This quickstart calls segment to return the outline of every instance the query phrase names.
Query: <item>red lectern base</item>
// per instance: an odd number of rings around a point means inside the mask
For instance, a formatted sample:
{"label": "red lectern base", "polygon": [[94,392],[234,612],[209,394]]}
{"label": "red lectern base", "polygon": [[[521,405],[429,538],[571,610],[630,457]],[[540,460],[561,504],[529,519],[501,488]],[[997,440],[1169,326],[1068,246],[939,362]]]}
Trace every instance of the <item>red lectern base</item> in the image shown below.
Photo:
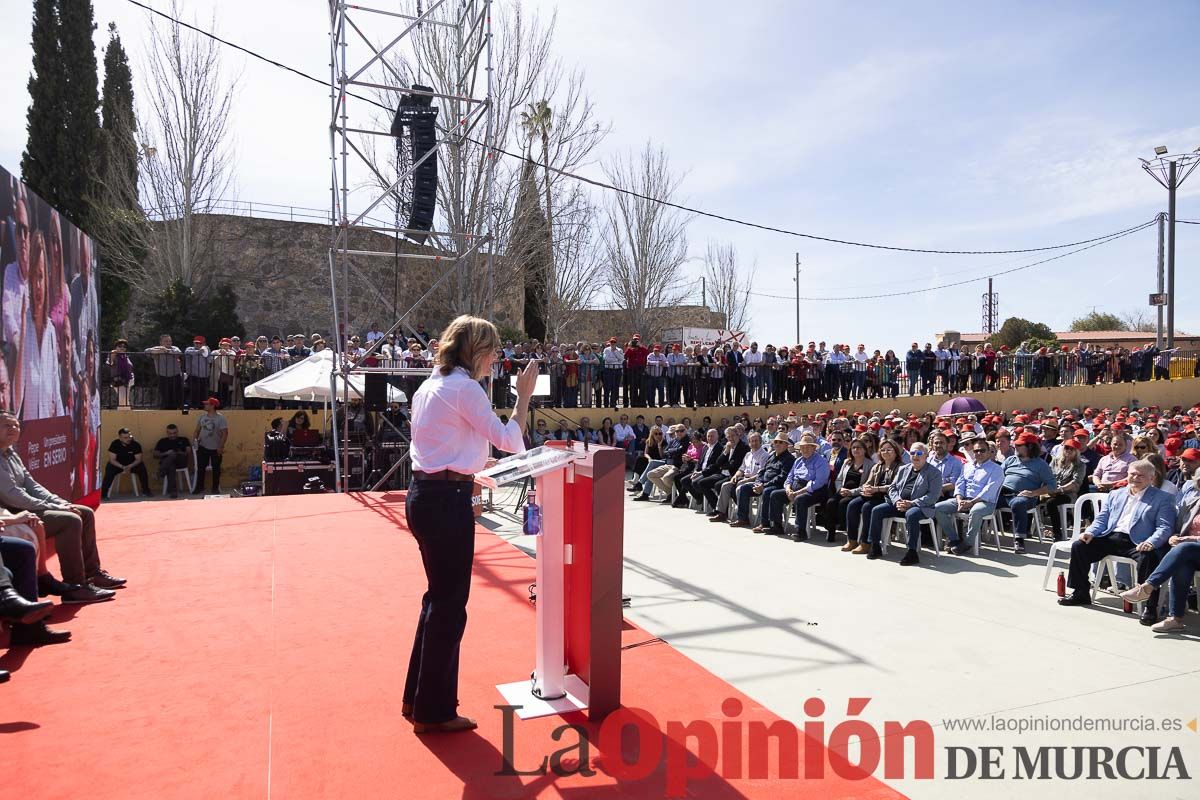
{"label": "red lectern base", "polygon": [[526,680],[496,686],[508,706],[516,706],[516,716],[521,719],[530,719],[586,710],[588,706],[589,687],[577,675],[566,675],[564,682],[566,696],[555,700],[543,700],[532,693],[532,680]]}

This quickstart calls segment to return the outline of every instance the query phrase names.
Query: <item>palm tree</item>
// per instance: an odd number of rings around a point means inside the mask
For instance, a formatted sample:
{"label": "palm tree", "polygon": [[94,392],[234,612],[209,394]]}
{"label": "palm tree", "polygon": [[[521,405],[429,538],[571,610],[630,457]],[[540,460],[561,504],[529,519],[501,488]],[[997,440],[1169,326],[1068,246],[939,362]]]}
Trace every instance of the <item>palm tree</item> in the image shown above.
{"label": "palm tree", "polygon": [[544,277],[546,282],[545,287],[547,300],[552,306],[554,302],[555,280],[553,244],[553,225],[551,205],[551,188],[549,158],[549,133],[553,126],[553,112],[546,99],[529,104],[528,110],[520,114],[520,124],[532,141],[533,135],[539,135],[541,140],[544,172],[547,230],[550,242],[549,247],[547,273]]}

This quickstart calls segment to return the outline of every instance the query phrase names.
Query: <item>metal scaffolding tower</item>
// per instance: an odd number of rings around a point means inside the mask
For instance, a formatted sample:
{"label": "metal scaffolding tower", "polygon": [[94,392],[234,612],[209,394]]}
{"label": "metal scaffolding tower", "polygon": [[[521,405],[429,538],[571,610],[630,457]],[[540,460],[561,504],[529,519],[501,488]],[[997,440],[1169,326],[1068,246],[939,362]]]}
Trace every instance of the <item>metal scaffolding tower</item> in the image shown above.
{"label": "metal scaffolding tower", "polygon": [[[390,336],[403,328],[417,334],[409,317],[451,276],[484,257],[491,280],[495,215],[487,211],[468,217],[436,213],[432,232],[403,226],[412,205],[414,171],[428,158],[443,159],[448,148],[479,147],[488,164],[482,181],[474,188],[483,193],[482,209],[491,210],[496,161],[493,93],[492,0],[417,0],[399,4],[402,11],[329,0],[331,219],[331,240],[328,259],[334,337],[331,393],[346,409],[352,397],[362,397],[367,374],[405,375],[426,374],[430,371],[362,365]],[[354,261],[379,257],[403,261],[422,260],[435,262],[444,269],[406,310],[396,314],[389,327],[356,358],[347,354],[351,273],[363,278]],[[391,133],[391,121],[398,102],[415,97],[438,105],[435,146],[414,161]],[[338,492],[348,488],[350,415],[335,412],[333,435]],[[350,237],[354,231],[371,231],[396,237],[396,246],[385,251],[356,248]],[[385,172],[372,158],[371,137],[383,137],[397,156]],[[430,71],[428,60],[436,57],[445,85],[414,89]],[[383,226],[368,217],[385,203],[393,204],[394,226]],[[463,169],[443,170],[450,192],[462,197]],[[401,252],[401,237],[434,244],[426,253]],[[402,462],[398,460],[372,488],[381,488]],[[448,188],[438,186],[439,204]],[[405,435],[383,417],[401,438]]]}
{"label": "metal scaffolding tower", "polygon": [[988,291],[982,295],[982,329],[985,334],[990,335],[994,335],[998,329],[998,294],[994,293],[992,289],[992,279],[988,278]]}

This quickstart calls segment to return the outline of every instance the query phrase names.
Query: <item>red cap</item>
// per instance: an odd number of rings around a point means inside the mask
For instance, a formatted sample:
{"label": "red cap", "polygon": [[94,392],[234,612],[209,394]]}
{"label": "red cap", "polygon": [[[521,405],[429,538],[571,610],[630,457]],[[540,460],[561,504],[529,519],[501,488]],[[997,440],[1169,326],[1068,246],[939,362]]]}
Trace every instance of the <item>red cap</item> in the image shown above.
{"label": "red cap", "polygon": [[1200,461],[1200,450],[1193,448],[1186,448],[1180,455],[1180,459],[1191,461]]}
{"label": "red cap", "polygon": [[199,343],[203,344],[206,340],[203,335],[197,335],[193,337],[193,343]]}
{"label": "red cap", "polygon": [[1040,444],[1040,441],[1037,435],[1027,431],[1023,431],[1014,441],[1014,444],[1021,445]]}
{"label": "red cap", "polygon": [[654,351],[661,351],[661,349],[662,349],[660,344],[656,344],[652,347]]}
{"label": "red cap", "polygon": [[1078,450],[1080,449],[1080,444],[1073,439],[1067,439],[1062,443],[1062,447],[1067,448]]}
{"label": "red cap", "polygon": [[221,404],[218,398],[210,396],[210,397],[203,401],[203,405],[213,404],[214,410],[220,408]]}

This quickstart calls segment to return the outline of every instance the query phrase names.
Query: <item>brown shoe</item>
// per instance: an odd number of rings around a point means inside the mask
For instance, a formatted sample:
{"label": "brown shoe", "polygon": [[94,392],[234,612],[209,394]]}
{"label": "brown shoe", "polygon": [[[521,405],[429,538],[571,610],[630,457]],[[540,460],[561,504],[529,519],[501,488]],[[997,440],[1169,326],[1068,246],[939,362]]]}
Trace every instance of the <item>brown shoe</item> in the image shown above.
{"label": "brown shoe", "polygon": [[726,516],[719,514],[709,517],[709,522],[728,522]]}
{"label": "brown shoe", "polygon": [[750,528],[750,523],[735,519],[730,522],[730,527],[738,528],[743,527]]}
{"label": "brown shoe", "polygon": [[854,550],[859,543],[855,540],[848,540],[846,544],[842,546],[841,551],[845,552]]}
{"label": "brown shoe", "polygon": [[418,722],[414,723],[414,732],[418,734],[427,733],[448,733],[459,732],[476,729],[478,726],[474,720],[463,716],[459,716],[451,720],[439,723],[422,723]]}
{"label": "brown shoe", "polygon": [[870,547],[868,543],[863,542],[858,544],[856,548],[851,552],[854,554],[866,554],[870,552]]}
{"label": "brown shoe", "polygon": [[770,527],[762,525],[758,525],[751,530],[756,533],[762,533],[768,531]]}

